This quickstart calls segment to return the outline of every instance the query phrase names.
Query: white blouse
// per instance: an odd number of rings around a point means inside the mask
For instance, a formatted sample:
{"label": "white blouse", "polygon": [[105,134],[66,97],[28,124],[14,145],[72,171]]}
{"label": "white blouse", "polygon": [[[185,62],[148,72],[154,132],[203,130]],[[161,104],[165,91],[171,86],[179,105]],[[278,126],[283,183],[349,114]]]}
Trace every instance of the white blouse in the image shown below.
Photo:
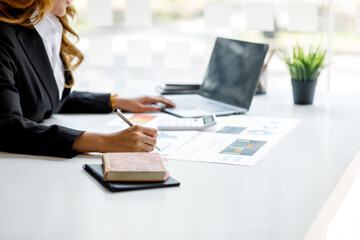
{"label": "white blouse", "polygon": [[59,98],[61,99],[64,88],[65,82],[64,67],[60,57],[61,43],[62,39],[63,27],[59,19],[51,13],[45,16],[39,23],[34,26],[36,30],[42,38],[48,57],[50,61],[58,89],[59,93]]}

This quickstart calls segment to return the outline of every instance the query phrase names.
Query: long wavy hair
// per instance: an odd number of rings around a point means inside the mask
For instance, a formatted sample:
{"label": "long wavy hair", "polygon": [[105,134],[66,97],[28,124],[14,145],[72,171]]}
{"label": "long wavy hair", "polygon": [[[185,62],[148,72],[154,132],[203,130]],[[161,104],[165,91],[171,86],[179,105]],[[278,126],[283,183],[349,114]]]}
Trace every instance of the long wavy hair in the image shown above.
{"label": "long wavy hair", "polygon": [[[53,5],[51,0],[0,0],[0,21],[12,24],[17,24],[25,27],[32,28],[46,16],[51,10]],[[84,58],[84,57],[80,50],[71,42],[67,36],[69,35],[79,39],[79,37],[69,24],[69,19],[73,19],[76,14],[75,8],[71,5],[69,5],[66,10],[66,15],[62,17],[58,17],[64,29],[62,36],[61,51],[61,55],[65,64],[64,68],[71,76],[67,81],[65,87],[69,88],[74,85],[74,80],[71,73],[80,65]]]}

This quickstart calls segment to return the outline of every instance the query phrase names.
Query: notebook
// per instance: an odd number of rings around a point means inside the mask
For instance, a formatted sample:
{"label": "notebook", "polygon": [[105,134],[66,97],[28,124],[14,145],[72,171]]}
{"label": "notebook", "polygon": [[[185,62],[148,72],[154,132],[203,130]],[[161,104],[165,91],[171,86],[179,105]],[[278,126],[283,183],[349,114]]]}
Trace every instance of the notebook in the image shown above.
{"label": "notebook", "polygon": [[269,47],[267,44],[249,42],[217,37],[202,85],[201,86],[198,94],[188,94],[170,95],[166,97],[176,103],[176,108],[163,108],[164,112],[180,117],[201,117],[207,115],[213,115],[220,116],[244,113],[248,111],[255,91],[267,51]]}
{"label": "notebook", "polygon": [[103,171],[102,164],[87,164],[83,165],[83,167],[86,172],[87,172],[93,177],[102,185],[110,191],[115,192],[121,191],[138,190],[142,189],[159,188],[166,187],[179,186],[180,182],[170,176],[169,176],[167,180],[163,182],[108,182],[104,180],[104,176]]}

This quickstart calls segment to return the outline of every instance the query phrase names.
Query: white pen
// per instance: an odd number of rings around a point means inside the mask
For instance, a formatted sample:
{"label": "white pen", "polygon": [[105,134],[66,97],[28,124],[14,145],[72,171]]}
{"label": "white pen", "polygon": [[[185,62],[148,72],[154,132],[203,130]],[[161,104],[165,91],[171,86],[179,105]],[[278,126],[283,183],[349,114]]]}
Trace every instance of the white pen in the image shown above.
{"label": "white pen", "polygon": [[[114,111],[119,117],[131,127],[134,126],[133,123],[130,122],[119,110],[115,108]],[[159,151],[162,151],[156,146],[155,144],[155,148]]]}

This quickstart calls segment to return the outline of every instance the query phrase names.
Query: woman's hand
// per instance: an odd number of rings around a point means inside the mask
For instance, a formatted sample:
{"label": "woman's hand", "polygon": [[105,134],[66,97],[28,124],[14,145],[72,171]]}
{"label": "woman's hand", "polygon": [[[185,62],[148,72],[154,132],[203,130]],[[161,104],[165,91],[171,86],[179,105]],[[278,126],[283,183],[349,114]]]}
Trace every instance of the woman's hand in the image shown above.
{"label": "woman's hand", "polygon": [[156,143],[157,131],[156,129],[155,129],[137,125],[118,132],[107,134],[102,134],[86,132],[79,136],[75,142],[73,146],[73,150],[80,152],[146,152],[152,152],[154,149]]}
{"label": "woman's hand", "polygon": [[154,97],[145,97],[130,99],[119,98],[115,98],[114,105],[115,103],[115,108],[118,108],[124,111],[137,113],[146,112],[157,112],[161,111],[161,107],[154,104],[158,103],[162,103],[169,107],[175,107],[175,105],[171,100],[167,99],[162,96],[158,96]]}
{"label": "woman's hand", "polygon": [[156,143],[157,131],[156,129],[146,127],[137,125],[126,129],[115,133],[109,134],[108,135],[105,141],[104,148],[104,152],[152,152],[154,149]]}

